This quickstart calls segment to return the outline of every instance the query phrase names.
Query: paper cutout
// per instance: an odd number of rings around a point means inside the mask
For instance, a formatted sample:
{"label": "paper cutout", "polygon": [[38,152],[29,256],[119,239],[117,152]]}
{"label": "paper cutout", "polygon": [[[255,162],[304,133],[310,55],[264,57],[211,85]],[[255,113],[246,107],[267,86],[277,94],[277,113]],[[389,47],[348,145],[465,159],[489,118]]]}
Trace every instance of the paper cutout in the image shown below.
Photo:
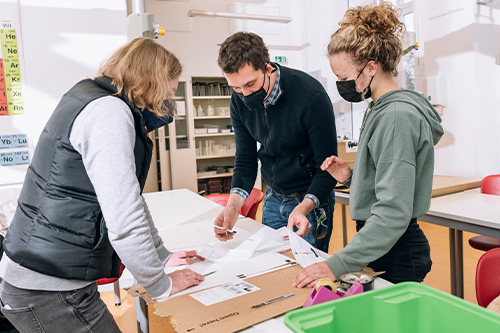
{"label": "paper cutout", "polygon": [[301,237],[291,230],[287,229],[288,236],[289,238],[292,251],[296,259],[303,268],[304,268],[313,264],[326,260],[319,255],[319,250],[313,248],[311,244],[310,244]]}

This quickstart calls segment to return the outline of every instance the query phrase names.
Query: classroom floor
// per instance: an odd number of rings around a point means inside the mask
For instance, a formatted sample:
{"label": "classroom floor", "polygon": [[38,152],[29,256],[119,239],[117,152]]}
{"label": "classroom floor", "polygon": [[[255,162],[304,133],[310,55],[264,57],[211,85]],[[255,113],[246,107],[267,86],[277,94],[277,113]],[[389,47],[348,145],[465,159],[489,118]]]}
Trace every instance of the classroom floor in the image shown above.
{"label": "classroom floor", "polygon": [[[449,252],[448,228],[443,227],[423,222],[419,222],[422,229],[428,238],[431,246],[431,257],[433,261],[432,269],[424,281],[425,284],[446,292],[450,293],[450,275]],[[121,330],[125,333],[137,332],[136,324],[135,303],[134,298],[128,295],[122,290],[122,306],[115,306],[113,292],[106,292],[101,294],[101,297],[111,311]],[[484,252],[473,249],[468,245],[468,239],[476,234],[464,232],[463,238],[464,242],[463,246],[464,266],[464,299],[470,302],[477,304],[475,294],[475,270],[479,258]],[[342,248],[342,237],[341,206],[337,203],[335,208],[333,232],[330,244],[330,254],[337,252]],[[167,318],[162,319],[155,316],[150,320],[150,329],[154,332],[174,332],[170,326]],[[347,228],[349,241],[355,235],[355,223],[348,217]],[[260,208],[256,218],[260,222],[262,214]]]}

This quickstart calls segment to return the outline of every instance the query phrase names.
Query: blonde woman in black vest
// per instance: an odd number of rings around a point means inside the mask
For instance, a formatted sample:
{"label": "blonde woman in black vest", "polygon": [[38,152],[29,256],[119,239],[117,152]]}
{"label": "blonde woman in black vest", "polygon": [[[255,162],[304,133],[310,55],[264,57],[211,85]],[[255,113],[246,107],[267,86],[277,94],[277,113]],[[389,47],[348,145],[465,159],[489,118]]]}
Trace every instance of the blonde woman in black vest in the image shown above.
{"label": "blonde woman in black vest", "polygon": [[114,53],[101,68],[96,78],[80,81],[65,94],[42,132],[24,182],[16,212],[4,243],[5,254],[0,264],[2,313],[22,332],[119,332],[118,326],[100,298],[95,281],[103,277],[118,277],[121,260],[153,299],[160,301],[190,286],[199,284],[204,278],[189,268],[165,275],[164,265],[172,266],[192,263],[197,256],[195,251],[171,252],[167,250],[158,234],[145,201],[141,196],[151,160],[152,144],[146,133],[170,122],[174,111],[173,95],[177,87],[182,68],[176,57],[152,39],[138,38],[127,43]]}

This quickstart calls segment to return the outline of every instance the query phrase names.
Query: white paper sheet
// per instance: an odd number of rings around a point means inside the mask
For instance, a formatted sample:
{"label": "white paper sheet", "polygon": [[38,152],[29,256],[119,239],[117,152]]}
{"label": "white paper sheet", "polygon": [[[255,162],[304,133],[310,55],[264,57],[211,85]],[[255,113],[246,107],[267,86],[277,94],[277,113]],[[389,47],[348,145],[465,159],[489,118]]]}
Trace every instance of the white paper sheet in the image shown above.
{"label": "white paper sheet", "polygon": [[311,244],[310,244],[301,237],[291,230],[287,229],[288,236],[289,238],[292,251],[296,259],[303,268],[304,268],[315,263],[324,261],[325,259],[319,256],[317,249],[313,248]]}
{"label": "white paper sheet", "polygon": [[296,261],[278,253],[260,252],[256,252],[251,259],[228,262],[214,262],[210,260],[198,261],[193,264],[174,267],[166,267],[165,271],[167,274],[176,270],[188,268],[201,274],[213,273],[205,277],[205,280],[196,286],[193,286],[170,297],[173,297],[213,287],[228,282],[238,282],[250,277],[254,277],[260,275],[279,269],[290,267],[296,263]]}
{"label": "white paper sheet", "polygon": [[[232,240],[225,242],[217,240],[213,228],[213,220],[203,220],[201,221],[178,225],[173,228],[165,229],[159,232],[166,246],[170,251],[189,250],[195,250],[207,260],[197,261],[193,264],[174,267],[166,267],[165,271],[167,274],[176,270],[189,268],[200,274],[214,273],[207,275],[200,285],[191,287],[179,293],[171,296],[173,297],[216,286],[228,282],[238,282],[250,277],[261,275],[279,269],[283,269],[296,264],[294,260],[273,251],[275,249],[289,248],[289,244],[282,239],[287,232],[283,230],[278,231],[268,228],[255,228],[255,224],[246,224],[242,221],[237,223],[233,230],[237,231]],[[243,228],[238,227],[239,223]]]}
{"label": "white paper sheet", "polygon": [[260,288],[249,283],[244,281],[234,283],[226,283],[222,285],[209,289],[189,295],[206,306],[209,306],[227,300],[251,293],[252,292],[260,290]]}

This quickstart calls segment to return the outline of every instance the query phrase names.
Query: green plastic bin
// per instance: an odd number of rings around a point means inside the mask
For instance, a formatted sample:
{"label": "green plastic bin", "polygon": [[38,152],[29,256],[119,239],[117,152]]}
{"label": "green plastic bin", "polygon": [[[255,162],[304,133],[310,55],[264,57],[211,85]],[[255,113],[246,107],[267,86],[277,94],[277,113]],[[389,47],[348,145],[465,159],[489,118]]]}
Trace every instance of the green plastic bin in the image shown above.
{"label": "green plastic bin", "polygon": [[411,333],[416,332],[429,333],[433,332],[440,333],[448,332],[459,333],[475,333],[500,332],[500,315],[436,289],[416,282],[405,282],[396,285],[355,295],[309,307],[288,312],[285,316],[285,325],[295,332],[321,333],[330,332],[337,332],[352,333],[361,332],[376,333],[381,332],[385,333],[392,332]]}

